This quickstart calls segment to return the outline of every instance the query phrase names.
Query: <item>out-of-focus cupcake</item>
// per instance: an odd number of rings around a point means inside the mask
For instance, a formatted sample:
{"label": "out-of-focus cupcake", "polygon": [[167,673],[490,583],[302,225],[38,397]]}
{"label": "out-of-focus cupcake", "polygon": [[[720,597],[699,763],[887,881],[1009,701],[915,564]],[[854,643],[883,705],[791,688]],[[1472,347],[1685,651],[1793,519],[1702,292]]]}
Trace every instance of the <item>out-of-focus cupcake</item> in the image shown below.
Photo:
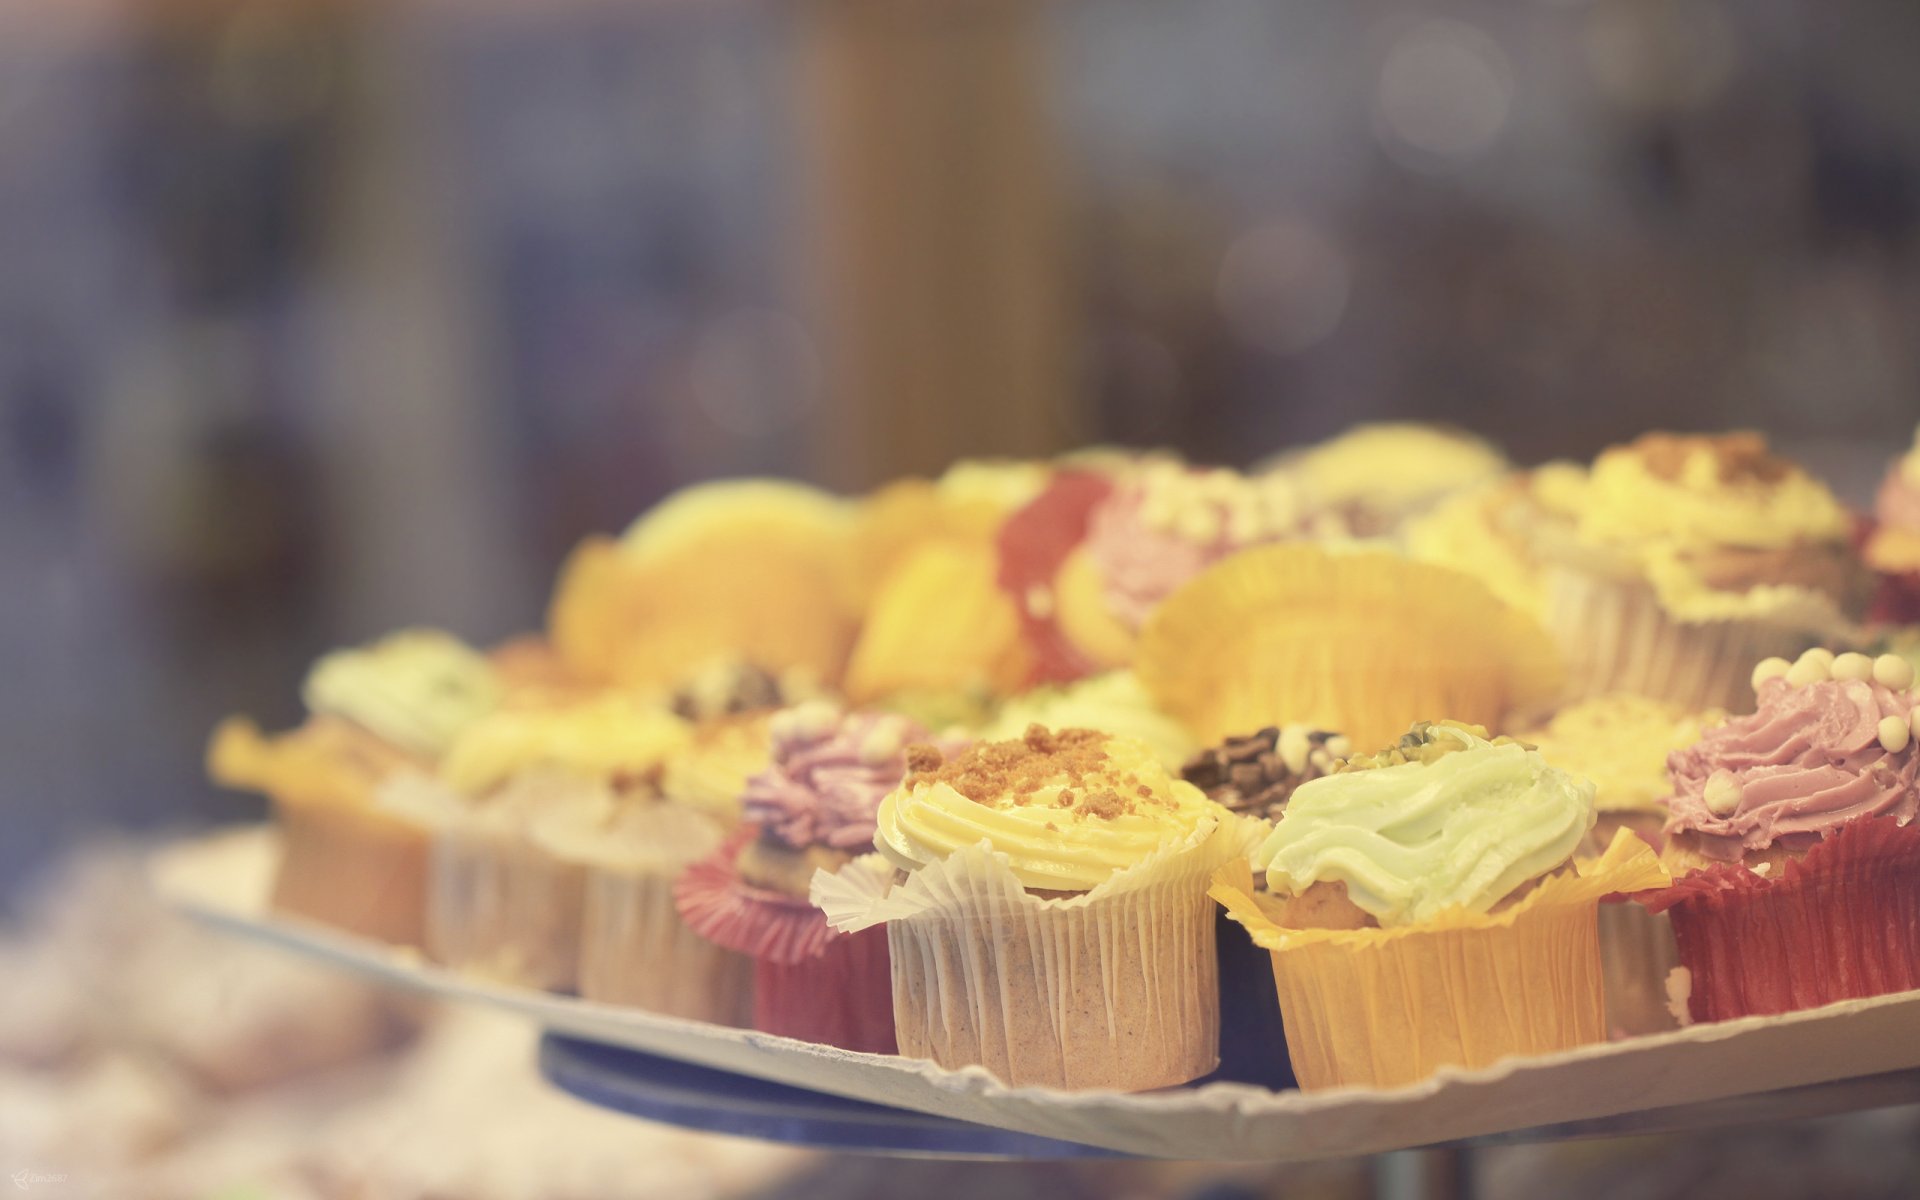
{"label": "out-of-focus cupcake", "polygon": [[[1266,728],[1244,736],[1231,737],[1193,756],[1182,768],[1182,777],[1224,808],[1257,825],[1262,841],[1298,786],[1329,773],[1352,749],[1345,736],[1303,725]],[[1246,930],[1222,909],[1216,913],[1215,932],[1220,978],[1222,1060],[1215,1079],[1254,1083],[1277,1089],[1297,1086],[1287,1055],[1270,954],[1251,940]],[[1264,877],[1254,881],[1255,891],[1265,891]]]}
{"label": "out-of-focus cupcake", "polygon": [[[1622,693],[1590,699],[1561,712],[1544,728],[1519,735],[1521,741],[1535,745],[1548,763],[1595,783],[1596,823],[1579,854],[1596,859],[1623,828],[1659,849],[1667,811],[1663,801],[1671,789],[1667,774],[1668,755],[1696,741],[1703,726],[1722,720],[1720,713],[1696,714],[1664,702]],[[1670,920],[1622,896],[1603,904],[1599,913],[1601,954],[1606,987],[1608,1029],[1615,1036],[1658,1032],[1676,1025],[1665,984],[1678,959]]]}
{"label": "out-of-focus cupcake", "polygon": [[574,990],[579,976],[585,892],[595,833],[644,826],[649,860],[688,862],[709,851],[722,834],[718,821],[649,820],[649,810],[661,801],[660,778],[664,765],[687,747],[687,724],[664,709],[625,693],[608,692],[551,706],[504,708],[469,727],[448,751],[437,787],[390,786],[385,801],[413,806],[423,822],[435,822],[426,929],[426,951],[439,963],[497,981],[561,991]]}
{"label": "out-of-focus cupcake", "polygon": [[1386,753],[1348,760],[1340,771],[1300,786],[1253,861],[1266,875],[1269,895],[1257,895],[1243,867],[1224,872],[1213,893],[1271,954],[1292,1063],[1303,1088],[1414,1083],[1443,1065],[1482,1067],[1508,1055],[1550,1053],[1606,1036],[1595,912],[1603,895],[1665,881],[1652,850],[1624,835],[1595,864],[1575,865],[1574,852],[1593,824],[1592,785],[1547,765],[1536,751],[1473,728],[1443,723],[1417,727]]}
{"label": "out-of-focus cupcake", "polygon": [[[1530,496],[1537,473],[1525,471],[1456,493],[1402,524],[1398,534],[1410,557],[1459,570],[1481,581],[1502,601],[1540,621],[1546,615],[1546,584],[1529,537]],[[1569,468],[1561,465],[1542,469],[1548,473]]]}
{"label": "out-of-focus cupcake", "polygon": [[1321,520],[1358,538],[1383,537],[1395,534],[1407,520],[1455,494],[1499,478],[1510,468],[1505,457],[1489,443],[1463,431],[1427,423],[1389,423],[1363,424],[1324,443],[1284,457],[1276,469],[1297,484],[1301,499]]}
{"label": "out-of-focus cupcake", "polygon": [[1463,572],[1407,559],[1389,550],[1279,545],[1251,549],[1215,565],[1159,607],[1144,631],[1135,670],[1153,700],[1204,743],[1267,725],[1308,724],[1341,731],[1360,745],[1379,744],[1398,736],[1410,723],[1444,714],[1506,730],[1547,707],[1563,688],[1558,653],[1543,628]]}
{"label": "out-of-focus cupcake", "polygon": [[1087,728],[1144,743],[1159,763],[1175,771],[1199,748],[1195,739],[1180,722],[1158,707],[1132,671],[1114,671],[1063,686],[1034,689],[1006,701],[981,734],[986,741],[1019,739],[1033,724],[1056,729]]}
{"label": "out-of-focus cupcake", "polygon": [[1763,657],[1792,654],[1813,641],[1851,637],[1852,621],[1862,614],[1871,580],[1851,547],[1852,518],[1828,490],[1793,463],[1772,454],[1757,433],[1712,436],[1650,434],[1602,453],[1589,471],[1545,474],[1536,483],[1533,534],[1547,589],[1547,622],[1569,663],[1571,699],[1622,690],[1698,709],[1744,705],[1748,671]]}
{"label": "out-of-focus cupcake", "polygon": [[783,711],[772,719],[770,765],[747,781],[743,796],[744,827],[715,854],[689,868],[675,885],[676,902],[687,924],[707,940],[755,960],[753,1027],[767,1032],[864,1051],[891,1053],[895,1048],[889,964],[885,933],[841,934],[808,899],[808,885],[815,869],[835,870],[872,850],[877,807],[906,774],[906,744],[926,738],[926,731],[901,715],[846,712],[819,700]]}
{"label": "out-of-focus cupcake", "polygon": [[1672,755],[1666,859],[1677,876],[1674,888],[1647,901],[1671,913],[1685,975],[1681,993],[1694,1020],[1709,1021],[1810,1008],[1841,1000],[1920,988],[1920,813],[1920,699],[1908,659],[1813,650],[1794,663],[1772,659],[1755,670],[1758,710],[1708,729],[1696,744]]}
{"label": "out-of-focus cupcake", "polygon": [[1172,777],[1144,744],[1085,729],[1052,732],[1035,725],[1019,740],[979,743],[949,758],[932,746],[914,747],[911,773],[881,806],[875,843],[899,876],[855,866],[816,877],[814,894],[839,929],[869,931],[884,923],[894,959],[893,1004],[902,1053],[952,1067],[981,1064],[1012,1086],[1141,1089],[1173,1085],[1206,1074],[1218,1060],[1217,981],[1207,887],[1212,870],[1245,849],[1238,825],[1191,786]]}
{"label": "out-of-focus cupcake", "polygon": [[1920,623],[1920,430],[1916,430],[1913,448],[1891,465],[1876,495],[1873,524],[1863,548],[1864,560],[1881,576],[1871,615],[1876,622],[1900,625]]}
{"label": "out-of-focus cupcake", "polygon": [[445,633],[413,629],[371,645],[326,656],[311,670],[302,693],[311,716],[299,729],[267,739],[250,720],[230,719],[215,731],[208,753],[208,772],[221,785],[264,791],[271,799],[283,846],[271,896],[273,908],[377,940],[410,945],[423,944],[430,827],[381,801],[382,788],[397,777],[429,775],[455,738],[497,706],[503,690],[488,660]]}

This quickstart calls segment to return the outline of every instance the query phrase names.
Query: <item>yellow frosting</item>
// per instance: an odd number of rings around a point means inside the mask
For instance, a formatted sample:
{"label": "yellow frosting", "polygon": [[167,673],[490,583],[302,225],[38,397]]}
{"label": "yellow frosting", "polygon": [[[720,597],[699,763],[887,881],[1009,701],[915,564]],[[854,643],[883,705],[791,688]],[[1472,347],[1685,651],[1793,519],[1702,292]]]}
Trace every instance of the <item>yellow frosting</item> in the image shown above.
{"label": "yellow frosting", "polygon": [[1501,512],[1514,500],[1514,490],[1505,484],[1473,489],[1443,502],[1429,512],[1414,518],[1401,531],[1409,557],[1450,567],[1477,578],[1508,604],[1538,618],[1547,611],[1545,584],[1522,543],[1500,527]]}
{"label": "yellow frosting", "polygon": [[1033,723],[1052,728],[1089,728],[1144,743],[1158,762],[1175,771],[1199,748],[1199,743],[1181,723],[1157,707],[1132,671],[1115,671],[1062,687],[1037,689],[1009,700],[982,736],[988,739],[1018,738]]}
{"label": "yellow frosting", "polygon": [[1493,744],[1459,727],[1434,726],[1434,733],[1464,743],[1462,748],[1429,761],[1346,771],[1307,782],[1295,791],[1284,814],[1254,857],[1275,893],[1300,893],[1319,881],[1343,883],[1350,901],[1388,927],[1424,923],[1453,908],[1484,914],[1524,884],[1567,862],[1595,821],[1593,783],[1548,766],[1540,754],[1515,743]]}
{"label": "yellow frosting", "polygon": [[688,725],[672,713],[623,693],[605,693],[587,700],[558,707],[499,711],[470,727],[452,746],[441,765],[441,776],[454,788],[473,796],[485,793],[519,772],[535,766],[557,767],[595,778],[612,775],[642,775],[656,770],[689,745]]}
{"label": "yellow frosting", "polygon": [[1668,754],[1696,742],[1703,726],[1718,721],[1720,713],[1693,714],[1676,705],[1623,693],[1593,698],[1557,714],[1546,727],[1517,737],[1537,747],[1545,761],[1596,784],[1595,804],[1599,811],[1665,813],[1661,800],[1672,792],[1666,768]]}
{"label": "yellow frosting", "polygon": [[1305,491],[1319,504],[1337,507],[1358,503],[1393,515],[1412,511],[1447,493],[1497,477],[1508,469],[1504,457],[1487,442],[1463,433],[1420,423],[1363,424],[1297,457],[1292,469]]}
{"label": "yellow frosting", "polygon": [[1790,463],[1778,479],[1722,478],[1721,464],[1710,443],[1700,441],[1685,456],[1682,467],[1673,479],[1654,470],[1639,443],[1607,449],[1593,464],[1573,510],[1580,535],[1601,543],[1630,546],[1665,545],[1684,551],[1730,547],[1768,549],[1789,547],[1805,542],[1840,542],[1848,536],[1851,518],[1827,488]]}
{"label": "yellow frosting", "polygon": [[626,557],[646,561],[687,552],[698,553],[701,541],[716,523],[730,523],[748,517],[771,533],[788,530],[805,543],[842,538],[851,533],[855,509],[849,502],[819,489],[799,483],[775,479],[736,479],[709,482],[681,489],[636,520],[620,538],[620,550]]}
{"label": "yellow frosting", "polygon": [[721,717],[695,729],[690,747],[667,762],[662,779],[662,793],[666,799],[730,820],[738,815],[747,778],[767,767],[770,759],[770,739],[767,716]]}
{"label": "yellow frosting", "polygon": [[[1022,796],[1004,792],[977,803],[946,782],[909,781],[882,801],[877,818],[876,848],[897,866],[910,871],[946,857],[961,848],[987,843],[994,852],[1005,856],[1011,872],[1030,890],[1088,891],[1166,845],[1189,838],[1204,827],[1216,827],[1227,815],[1192,785],[1171,776],[1146,745],[1123,737],[1104,738],[1105,760],[1097,768],[1082,770],[1077,785],[1063,769],[1048,774]],[[1060,807],[1063,788],[1084,794],[1108,791],[1130,799],[1126,810],[1110,816],[1084,807]]]}
{"label": "yellow frosting", "polygon": [[365,647],[335,652],[322,658],[308,674],[302,696],[310,712],[347,719],[389,742],[428,759],[438,758],[463,730],[498,705],[502,688],[489,660],[452,636],[437,631],[421,629],[398,632]]}
{"label": "yellow frosting", "polygon": [[1026,460],[982,459],[957,461],[935,482],[936,493],[944,504],[980,509],[1005,514],[1026,505],[1047,485],[1051,472],[1045,464]]}

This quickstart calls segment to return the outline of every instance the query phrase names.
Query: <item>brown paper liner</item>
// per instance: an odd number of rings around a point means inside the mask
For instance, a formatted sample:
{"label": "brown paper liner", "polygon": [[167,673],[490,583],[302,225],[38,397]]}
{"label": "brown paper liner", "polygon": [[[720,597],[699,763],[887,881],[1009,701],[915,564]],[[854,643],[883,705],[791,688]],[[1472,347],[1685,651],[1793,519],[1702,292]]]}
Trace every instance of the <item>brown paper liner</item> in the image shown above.
{"label": "brown paper liner", "polygon": [[1443,1066],[1484,1067],[1510,1055],[1544,1055],[1605,1038],[1604,988],[1597,932],[1597,908],[1602,895],[1665,881],[1652,849],[1624,832],[1595,865],[1545,880],[1516,906],[1488,916],[1455,909],[1424,926],[1350,931],[1292,930],[1276,925],[1254,898],[1247,864],[1231,862],[1217,876],[1213,894],[1272,955],[1291,1062],[1303,1089],[1349,1086],[1394,1087],[1418,1082]]}
{"label": "brown paper liner", "polygon": [[426,950],[431,958],[444,965],[502,983],[559,991],[572,990],[577,976],[585,878],[584,865],[558,857],[532,839],[521,821],[476,817],[450,822],[433,841],[431,878],[427,904]]}
{"label": "brown paper liner", "polygon": [[284,847],[270,897],[270,907],[357,935],[397,945],[424,946],[431,837],[424,827],[394,815],[358,805],[284,802],[274,805]]}
{"label": "brown paper liner", "polygon": [[586,877],[579,957],[578,991],[585,999],[635,1007],[662,1014],[744,1027],[751,1019],[753,960],[694,934],[681,917],[674,901],[675,872],[638,866],[627,870],[595,865]]}
{"label": "brown paper liner", "polygon": [[1727,864],[1683,876],[1668,890],[1645,897],[1648,908],[1671,914],[1681,964],[1690,974],[1689,1013],[1699,1022],[1802,1010],[1837,1002],[1920,988],[1920,824],[1901,826],[1891,817],[1854,820],[1765,879],[1740,865]]}
{"label": "brown paper liner", "polygon": [[1755,664],[1774,655],[1791,659],[1812,642],[1811,634],[1749,618],[1690,623],[1673,619],[1646,582],[1605,577],[1556,563],[1544,571],[1548,597],[1546,623],[1560,647],[1568,669],[1568,702],[1617,691],[1668,701],[1697,711],[1714,708],[1750,712],[1752,705],[1751,673]]}

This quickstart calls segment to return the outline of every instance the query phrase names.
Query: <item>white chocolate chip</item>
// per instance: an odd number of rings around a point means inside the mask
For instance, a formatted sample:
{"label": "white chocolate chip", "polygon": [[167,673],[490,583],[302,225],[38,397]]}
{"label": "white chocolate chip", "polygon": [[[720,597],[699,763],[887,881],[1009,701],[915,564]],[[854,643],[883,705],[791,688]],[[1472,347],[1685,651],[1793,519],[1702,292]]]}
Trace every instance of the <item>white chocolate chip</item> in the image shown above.
{"label": "white chocolate chip", "polygon": [[885,719],[876,723],[863,740],[859,749],[859,759],[866,765],[881,765],[899,756],[902,751],[904,730],[901,722],[893,719]]}
{"label": "white chocolate chip", "polygon": [[1335,759],[1343,759],[1349,757],[1352,752],[1351,740],[1343,735],[1334,735],[1327,740],[1325,744],[1327,750]]}
{"label": "white chocolate chip", "polygon": [[1035,584],[1028,589],[1025,595],[1025,603],[1028,614],[1037,620],[1047,620],[1054,614],[1054,596],[1052,590],[1045,585]]}
{"label": "white chocolate chip", "polygon": [[1880,721],[1878,727],[1879,742],[1887,752],[1896,754],[1906,749],[1912,739],[1911,713],[1908,720],[1903,720],[1897,716],[1888,716]]}
{"label": "white chocolate chip", "polygon": [[1787,676],[1793,664],[1781,657],[1771,657],[1763,660],[1754,667],[1751,677],[1751,684],[1757,693],[1762,683],[1768,680]]}
{"label": "white chocolate chip", "polygon": [[775,735],[785,739],[802,739],[823,736],[837,723],[841,714],[836,706],[826,701],[812,700],[786,710],[776,718]]}
{"label": "white chocolate chip", "polygon": [[1704,799],[1709,811],[1716,816],[1727,817],[1738,809],[1743,793],[1743,788],[1730,772],[1722,769],[1714,771],[1707,781],[1704,790]]}
{"label": "white chocolate chip", "polygon": [[1831,675],[1835,680],[1866,681],[1873,677],[1874,663],[1868,656],[1855,652],[1848,652],[1835,657],[1831,667]]}
{"label": "white chocolate chip", "polygon": [[1915,676],[1914,664],[1902,656],[1891,654],[1882,654],[1873,661],[1873,677],[1875,681],[1893,690],[1902,691],[1912,686]]}
{"label": "white chocolate chip", "polygon": [[1802,654],[1785,676],[1790,685],[1797,687],[1831,678],[1833,656],[1831,652],[1821,648],[1814,648]]}
{"label": "white chocolate chip", "polygon": [[1303,773],[1307,767],[1312,747],[1307,726],[1302,725],[1289,725],[1282,728],[1278,739],[1277,750],[1288,770],[1295,774]]}

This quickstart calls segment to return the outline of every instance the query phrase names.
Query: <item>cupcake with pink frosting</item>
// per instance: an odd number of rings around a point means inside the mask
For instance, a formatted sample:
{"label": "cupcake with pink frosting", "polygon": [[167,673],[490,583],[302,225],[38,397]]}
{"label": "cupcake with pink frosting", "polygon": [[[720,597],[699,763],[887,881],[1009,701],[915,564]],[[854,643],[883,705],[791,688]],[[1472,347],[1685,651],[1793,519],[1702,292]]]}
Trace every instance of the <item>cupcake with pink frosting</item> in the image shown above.
{"label": "cupcake with pink frosting", "polygon": [[1920,988],[1920,746],[1920,697],[1908,659],[1815,649],[1796,660],[1768,659],[1753,672],[1759,710],[1708,729],[1697,743],[1671,755],[1665,859],[1678,878],[1672,888],[1647,898],[1650,909],[1670,911],[1683,970],[1672,989],[1696,1021],[1807,1009],[1842,1000]]}
{"label": "cupcake with pink frosting", "polygon": [[772,720],[770,764],[747,781],[742,798],[743,826],[717,854],[687,870],[675,888],[681,917],[701,936],[755,960],[754,1027],[763,1031],[865,1051],[891,1053],[895,1050],[890,967],[884,929],[849,935],[835,932],[808,899],[809,884],[816,870],[835,871],[872,850],[878,804],[906,775],[905,746],[928,737],[921,725],[896,714],[848,713],[817,700],[783,711]]}
{"label": "cupcake with pink frosting", "polygon": [[1913,447],[1891,466],[1877,493],[1872,526],[1862,550],[1864,560],[1882,577],[1870,617],[1875,621],[1902,625],[1920,623],[1920,429],[1916,430]]}

